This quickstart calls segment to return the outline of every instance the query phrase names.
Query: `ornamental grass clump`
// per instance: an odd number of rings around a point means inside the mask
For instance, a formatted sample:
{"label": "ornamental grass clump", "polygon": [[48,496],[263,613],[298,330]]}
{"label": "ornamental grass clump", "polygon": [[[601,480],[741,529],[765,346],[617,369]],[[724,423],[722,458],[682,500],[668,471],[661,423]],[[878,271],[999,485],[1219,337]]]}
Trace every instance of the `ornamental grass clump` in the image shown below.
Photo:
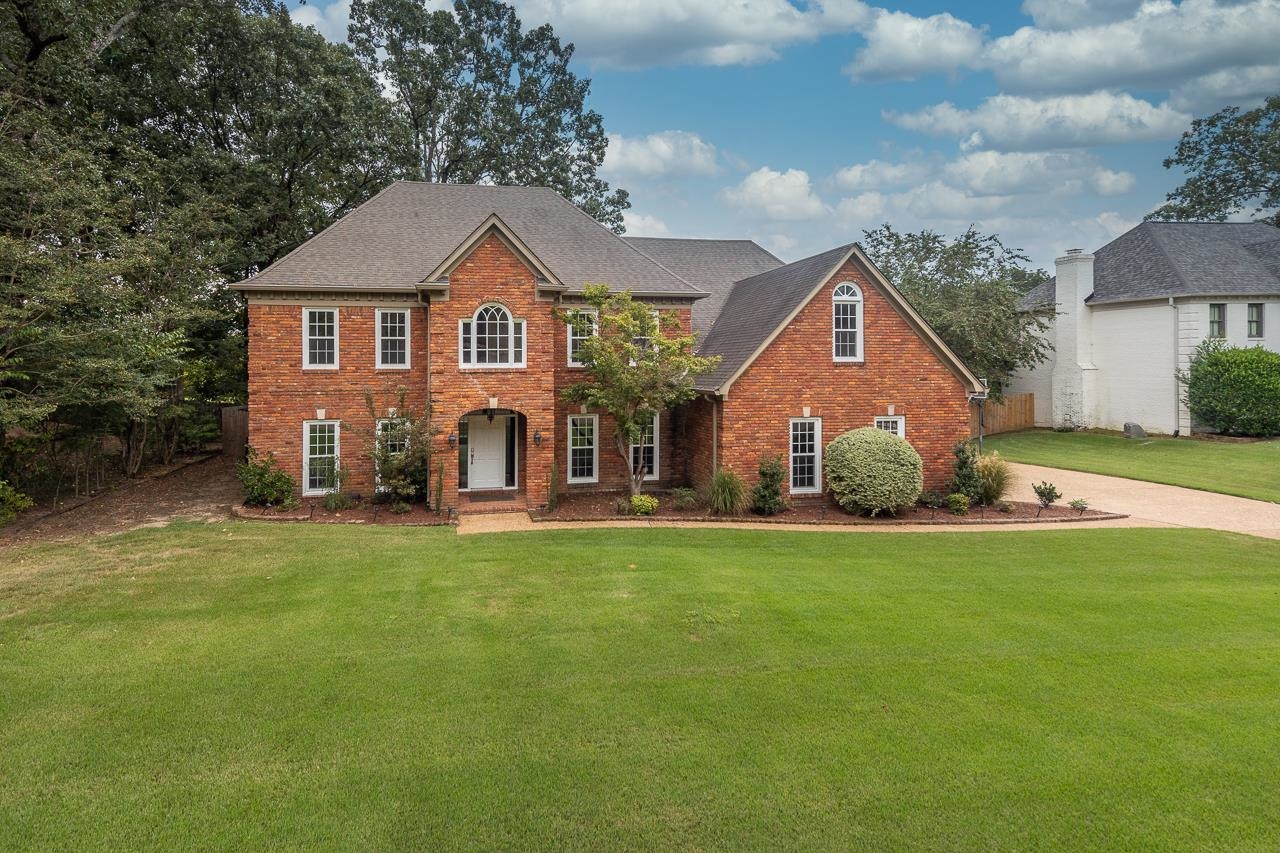
{"label": "ornamental grass clump", "polygon": [[712,514],[725,516],[742,514],[747,504],[747,493],[742,480],[733,472],[726,469],[719,469],[713,477],[708,497],[709,508]]}
{"label": "ornamental grass clump", "polygon": [[1013,473],[1009,462],[994,451],[977,457],[973,465],[977,478],[978,503],[987,506],[994,506],[1002,500],[1012,485]]}
{"label": "ornamental grass clump", "polygon": [[923,488],[923,467],[921,457],[906,441],[884,430],[868,427],[849,431],[835,438],[826,448],[824,466],[828,484],[841,507],[850,512],[874,516],[883,512],[891,513],[915,503]]}

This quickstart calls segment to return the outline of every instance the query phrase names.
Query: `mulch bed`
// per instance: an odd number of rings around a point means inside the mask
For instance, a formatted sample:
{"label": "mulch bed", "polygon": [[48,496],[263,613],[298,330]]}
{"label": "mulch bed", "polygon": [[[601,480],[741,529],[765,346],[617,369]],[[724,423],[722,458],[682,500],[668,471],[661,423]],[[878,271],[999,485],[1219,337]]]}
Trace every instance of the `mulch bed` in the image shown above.
{"label": "mulch bed", "polygon": [[836,506],[817,503],[797,504],[774,516],[763,517],[752,514],[737,516],[712,516],[702,507],[683,510],[676,509],[670,496],[658,494],[659,507],[655,515],[644,517],[618,514],[617,501],[624,496],[617,493],[564,496],[553,512],[530,510],[533,521],[664,520],[673,521],[754,522],[769,524],[859,525],[882,526],[931,524],[948,525],[1084,522],[1122,518],[1127,516],[1090,509],[1081,513],[1064,505],[1053,505],[1037,514],[1038,504],[1029,502],[1006,502],[1007,512],[991,508],[975,507],[967,516],[954,516],[945,510],[935,510],[918,506],[906,509],[893,516],[864,517],[848,514]]}
{"label": "mulch bed", "polygon": [[386,505],[379,504],[361,503],[347,510],[328,511],[320,501],[312,502],[307,500],[296,510],[285,510],[237,505],[232,507],[232,514],[238,518],[258,520],[296,522],[394,525],[399,526],[443,526],[455,524],[456,520],[427,509],[421,505],[413,505],[409,512],[400,514],[392,513]]}

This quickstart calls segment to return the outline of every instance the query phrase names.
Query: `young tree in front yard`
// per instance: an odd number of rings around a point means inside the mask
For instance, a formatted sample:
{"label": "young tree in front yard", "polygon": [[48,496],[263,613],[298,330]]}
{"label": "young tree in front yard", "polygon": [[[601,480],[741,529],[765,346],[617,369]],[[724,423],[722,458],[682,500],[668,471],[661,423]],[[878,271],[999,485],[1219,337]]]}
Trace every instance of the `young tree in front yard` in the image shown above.
{"label": "young tree in front yard", "polygon": [[582,311],[563,311],[560,318],[574,325],[579,336],[590,335],[581,342],[577,360],[585,366],[589,377],[568,387],[563,393],[565,399],[611,415],[616,423],[614,438],[616,449],[631,471],[630,486],[632,496],[640,493],[646,471],[642,460],[633,459],[632,445],[637,444],[656,413],[670,409],[693,398],[695,378],[715,369],[721,358],[697,356],[694,352],[696,336],[683,334],[673,314],[658,314],[649,306],[632,298],[630,291],[610,292],[607,285],[586,285],[585,298],[595,317]]}

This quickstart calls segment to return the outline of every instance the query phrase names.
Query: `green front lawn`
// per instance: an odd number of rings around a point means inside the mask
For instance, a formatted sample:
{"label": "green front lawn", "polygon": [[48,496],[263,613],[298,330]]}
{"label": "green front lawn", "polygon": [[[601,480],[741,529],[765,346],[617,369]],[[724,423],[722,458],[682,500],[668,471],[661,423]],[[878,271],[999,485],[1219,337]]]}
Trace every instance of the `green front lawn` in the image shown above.
{"label": "green front lawn", "polygon": [[1085,432],[1061,433],[1043,429],[990,436],[983,441],[986,450],[997,450],[1010,461],[1137,479],[1280,503],[1280,441],[1250,442],[1218,442],[1190,439],[1154,438],[1131,440],[1115,434]]}
{"label": "green front lawn", "polygon": [[1271,849],[1280,848],[1280,631],[1280,542],[1199,531],[1091,530],[978,534],[850,534],[683,530],[605,530],[457,537],[450,530],[224,523],[143,531],[90,543],[0,551],[0,846],[11,848],[581,848]]}

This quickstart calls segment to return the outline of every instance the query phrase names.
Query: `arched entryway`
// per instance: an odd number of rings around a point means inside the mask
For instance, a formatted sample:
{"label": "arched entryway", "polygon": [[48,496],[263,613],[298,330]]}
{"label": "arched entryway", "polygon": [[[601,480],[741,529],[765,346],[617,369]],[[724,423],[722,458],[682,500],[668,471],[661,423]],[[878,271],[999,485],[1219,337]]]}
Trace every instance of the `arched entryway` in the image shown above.
{"label": "arched entryway", "polygon": [[457,425],[458,445],[458,483],[460,492],[475,495],[490,493],[518,493],[522,491],[526,424],[525,415],[510,409],[495,408],[475,410],[461,417]]}

